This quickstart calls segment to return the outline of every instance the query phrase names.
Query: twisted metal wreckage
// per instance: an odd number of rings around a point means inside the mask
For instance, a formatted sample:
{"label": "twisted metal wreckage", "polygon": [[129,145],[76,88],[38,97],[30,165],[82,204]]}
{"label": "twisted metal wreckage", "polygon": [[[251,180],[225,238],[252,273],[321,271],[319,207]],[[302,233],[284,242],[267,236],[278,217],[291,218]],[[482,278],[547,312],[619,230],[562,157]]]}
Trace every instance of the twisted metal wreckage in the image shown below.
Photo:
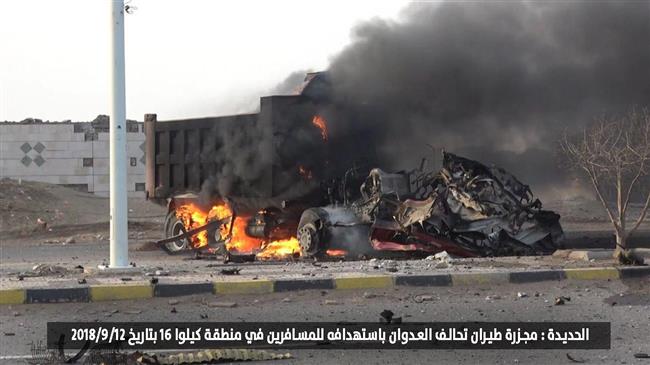
{"label": "twisted metal wreckage", "polygon": [[448,153],[443,153],[443,166],[439,172],[425,171],[421,168],[409,172],[387,173],[379,169],[373,169],[361,186],[359,198],[351,204],[308,209],[303,214],[298,230],[298,235],[303,251],[313,255],[318,252],[319,240],[328,241],[336,240],[337,233],[329,234],[340,228],[359,227],[369,239],[370,246],[375,250],[440,252],[445,251],[463,257],[494,255],[524,255],[549,253],[556,249],[563,236],[558,214],[543,209],[540,201],[534,197],[529,187],[501,168],[485,166],[481,163]]}
{"label": "twisted metal wreckage", "polygon": [[[273,211],[273,219],[252,218],[247,225],[265,222],[264,232],[274,232],[273,222],[280,222],[284,231],[291,227],[293,237],[297,237],[297,254],[303,257],[325,256],[334,251],[344,252],[349,255],[368,254],[389,251],[433,253],[446,251],[450,254],[465,257],[482,256],[547,254],[558,248],[563,235],[558,214],[543,209],[540,201],[534,197],[529,187],[501,168],[486,166],[478,162],[443,151],[442,169],[438,171],[426,171],[423,167],[407,172],[388,173],[376,168],[365,173],[360,169],[352,169],[329,190],[329,204],[310,208],[282,216],[282,212]],[[193,227],[158,243],[177,242],[220,225],[221,232],[228,232],[227,224],[234,219],[219,217],[200,227]],[[222,234],[223,240],[228,241],[229,234]],[[267,210],[260,210],[261,215]]]}

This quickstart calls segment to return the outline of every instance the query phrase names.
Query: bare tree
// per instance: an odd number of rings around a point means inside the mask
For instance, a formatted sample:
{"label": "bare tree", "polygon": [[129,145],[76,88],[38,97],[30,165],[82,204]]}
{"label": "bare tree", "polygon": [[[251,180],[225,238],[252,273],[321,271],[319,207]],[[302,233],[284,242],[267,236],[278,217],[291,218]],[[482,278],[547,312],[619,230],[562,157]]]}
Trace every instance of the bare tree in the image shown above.
{"label": "bare tree", "polygon": [[[572,168],[582,172],[588,177],[614,228],[616,239],[615,257],[624,262],[623,256],[629,255],[627,241],[645,219],[650,203],[650,188],[647,183],[650,160],[650,112],[645,108],[640,110],[632,109],[621,117],[602,116],[594,119],[593,123],[585,127],[580,134],[569,136],[565,134],[561,142],[561,148]],[[626,220],[632,198],[642,201],[642,207],[636,219]]]}

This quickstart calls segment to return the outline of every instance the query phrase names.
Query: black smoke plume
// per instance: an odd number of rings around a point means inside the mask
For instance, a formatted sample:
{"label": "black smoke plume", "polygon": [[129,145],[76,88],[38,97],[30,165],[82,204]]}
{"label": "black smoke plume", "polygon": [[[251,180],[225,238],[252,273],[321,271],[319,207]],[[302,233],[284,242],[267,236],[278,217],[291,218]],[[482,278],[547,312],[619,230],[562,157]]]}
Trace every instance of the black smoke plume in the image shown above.
{"label": "black smoke plume", "polygon": [[[374,20],[358,25],[354,31],[352,43],[334,58],[329,68],[336,104],[367,106],[366,117],[356,117],[354,128],[366,130],[368,143],[376,146],[379,159],[388,168],[409,168],[416,165],[421,157],[431,153],[430,147],[443,148],[488,163],[501,165],[538,189],[566,183],[566,173],[558,168],[555,152],[559,135],[566,128],[574,128],[601,113],[619,113],[632,105],[650,105],[650,1],[635,1],[507,2],[469,2],[415,3],[405,9],[401,21]],[[344,135],[351,127],[349,118],[339,115],[330,119],[332,134]]]}
{"label": "black smoke plume", "polygon": [[[339,173],[362,156],[370,156],[374,165],[389,170],[410,169],[418,166],[423,156],[436,163],[443,149],[489,164],[502,166],[530,185],[537,194],[567,192],[570,179],[557,163],[557,140],[564,130],[578,127],[600,113],[618,113],[632,106],[650,106],[650,1],[644,1],[460,2],[414,3],[405,9],[399,21],[376,19],[358,25],[354,30],[352,43],[332,59],[329,69],[330,96],[326,103],[318,103],[318,111],[328,122],[330,160],[311,158],[319,135],[306,118],[298,118],[281,133],[275,133],[270,142],[268,132],[232,130],[222,142],[220,168],[213,181],[206,184],[222,196],[266,178],[263,166],[273,159],[288,191],[302,191],[291,187],[302,184],[293,161],[299,159],[316,174],[327,167],[340,167]],[[295,72],[275,89],[279,93],[291,92],[302,78]],[[266,153],[269,142],[282,158],[271,157]]]}

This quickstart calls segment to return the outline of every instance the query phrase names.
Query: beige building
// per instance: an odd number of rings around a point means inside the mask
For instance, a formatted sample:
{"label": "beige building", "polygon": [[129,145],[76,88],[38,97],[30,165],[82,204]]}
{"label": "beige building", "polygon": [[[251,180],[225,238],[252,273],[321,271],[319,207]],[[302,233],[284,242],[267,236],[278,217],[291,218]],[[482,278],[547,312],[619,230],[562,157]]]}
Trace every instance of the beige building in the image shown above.
{"label": "beige building", "polygon": [[[10,178],[45,182],[68,186],[102,196],[107,196],[109,192],[109,148],[108,117],[100,116],[95,121],[86,123],[56,122],[46,123],[30,120],[17,123],[8,122],[0,123],[0,178]],[[127,190],[130,196],[144,196],[145,168],[145,137],[142,123],[130,121],[127,124],[127,151],[128,181]]]}

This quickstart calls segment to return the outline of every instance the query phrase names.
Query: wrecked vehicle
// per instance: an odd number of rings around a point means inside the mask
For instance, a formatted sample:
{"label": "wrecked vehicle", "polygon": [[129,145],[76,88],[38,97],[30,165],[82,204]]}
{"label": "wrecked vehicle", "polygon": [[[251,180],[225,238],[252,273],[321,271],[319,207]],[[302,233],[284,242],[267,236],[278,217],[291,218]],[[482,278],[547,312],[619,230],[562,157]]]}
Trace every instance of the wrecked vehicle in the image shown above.
{"label": "wrecked vehicle", "polygon": [[371,250],[386,251],[420,251],[431,253],[446,251],[451,254],[464,257],[495,255],[529,255],[550,253],[557,249],[563,235],[558,214],[543,209],[540,201],[534,197],[529,187],[501,168],[485,166],[478,162],[444,152],[442,168],[437,174],[419,169],[408,172],[388,173],[374,168],[360,187],[358,198],[349,204],[335,205],[307,209],[302,215],[299,223],[297,236],[304,256],[317,256],[342,240],[364,238]]}
{"label": "wrecked vehicle", "polygon": [[[363,169],[353,168],[342,178],[333,181],[323,189],[328,193],[321,200],[329,203],[319,207],[309,207],[305,205],[285,205],[284,209],[266,208],[245,219],[237,219],[236,209],[228,208],[243,206],[241,201],[216,204],[208,210],[195,208],[186,212],[178,207],[171,210],[165,228],[167,238],[159,242],[174,248],[166,248],[171,254],[197,246],[192,240],[206,243],[198,246],[213,249],[215,253],[258,251],[257,258],[276,258],[290,256],[316,257],[361,254],[372,255],[381,252],[418,252],[429,254],[445,251],[459,257],[548,254],[557,249],[563,236],[558,214],[543,209],[540,201],[534,197],[529,187],[501,168],[486,166],[478,162],[444,152],[442,168],[439,172],[424,171],[422,167],[408,172],[387,173],[375,167],[365,175]],[[195,200],[195,196],[177,196],[173,203],[186,208],[183,199]]]}
{"label": "wrecked vehicle", "polygon": [[[358,142],[366,130],[345,131],[346,139],[334,134],[337,124],[328,125],[327,112],[332,104],[327,90],[330,82],[326,73],[310,73],[296,94],[261,97],[259,113],[158,122],[155,114],[145,114],[146,143],[141,146],[145,151],[146,166],[145,191],[147,198],[167,205],[168,213],[164,225],[165,237],[157,243],[170,254],[194,251],[228,255],[233,253],[251,255],[260,259],[371,254],[396,252],[433,253],[443,251],[460,256],[527,254],[546,253],[556,248],[562,235],[558,214],[541,209],[541,203],[534,198],[529,188],[505,171],[448,153],[443,153],[443,168],[439,171],[425,171],[424,166],[409,172],[391,173],[359,166],[378,166],[380,160],[372,156],[373,148],[361,148]],[[351,121],[364,115],[353,112],[344,113]]]}

